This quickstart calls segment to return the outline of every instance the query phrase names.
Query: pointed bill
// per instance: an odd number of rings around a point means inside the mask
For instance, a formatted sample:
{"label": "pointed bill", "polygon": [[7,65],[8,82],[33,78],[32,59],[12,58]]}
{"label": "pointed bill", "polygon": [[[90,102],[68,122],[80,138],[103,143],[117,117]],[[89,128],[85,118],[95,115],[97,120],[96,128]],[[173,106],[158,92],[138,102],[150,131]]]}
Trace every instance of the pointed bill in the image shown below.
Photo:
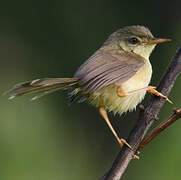
{"label": "pointed bill", "polygon": [[152,45],[153,44],[159,44],[167,42],[170,42],[172,40],[170,39],[156,38],[155,38],[151,40],[146,44]]}

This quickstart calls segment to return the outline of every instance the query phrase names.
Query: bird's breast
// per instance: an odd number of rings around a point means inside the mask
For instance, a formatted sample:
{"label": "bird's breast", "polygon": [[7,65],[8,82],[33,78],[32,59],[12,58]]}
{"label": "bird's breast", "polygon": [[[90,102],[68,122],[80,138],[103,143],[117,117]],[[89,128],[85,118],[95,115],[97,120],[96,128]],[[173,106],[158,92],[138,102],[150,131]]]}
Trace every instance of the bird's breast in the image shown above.
{"label": "bird's breast", "polygon": [[146,61],[143,67],[141,67],[139,71],[131,78],[127,81],[122,84],[121,85],[122,89],[126,91],[125,92],[136,90],[144,87],[148,86],[149,83],[151,79],[152,73],[152,67],[149,61]]}

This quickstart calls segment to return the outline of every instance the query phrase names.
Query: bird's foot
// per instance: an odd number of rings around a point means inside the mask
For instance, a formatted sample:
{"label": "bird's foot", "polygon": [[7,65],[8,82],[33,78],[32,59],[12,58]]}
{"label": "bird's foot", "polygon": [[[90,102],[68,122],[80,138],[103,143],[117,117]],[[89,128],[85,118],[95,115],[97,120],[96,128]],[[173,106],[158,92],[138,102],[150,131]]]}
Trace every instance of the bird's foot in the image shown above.
{"label": "bird's foot", "polygon": [[172,101],[168,99],[168,97],[157,91],[155,86],[148,86],[147,88],[147,92],[148,92],[155,95],[165,99],[167,101],[172,104],[174,103]]}
{"label": "bird's foot", "polygon": [[122,138],[118,140],[120,141],[119,142],[121,149],[124,144],[129,148],[132,150],[132,146],[131,148],[130,144],[128,144],[126,140]]}

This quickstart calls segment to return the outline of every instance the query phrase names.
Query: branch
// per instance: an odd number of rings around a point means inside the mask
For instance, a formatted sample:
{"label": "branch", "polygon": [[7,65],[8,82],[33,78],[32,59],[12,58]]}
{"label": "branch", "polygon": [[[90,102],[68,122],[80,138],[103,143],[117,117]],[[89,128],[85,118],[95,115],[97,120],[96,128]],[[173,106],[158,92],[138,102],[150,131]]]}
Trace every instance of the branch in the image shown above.
{"label": "branch", "polygon": [[[165,102],[166,101],[155,96],[152,96],[154,97],[150,100],[149,104],[145,110],[146,111],[141,111],[140,114],[137,124],[135,126],[131,131],[127,140],[127,141],[131,146],[133,150],[131,150],[125,146],[123,146],[123,147],[117,156],[111,168],[101,179],[104,180],[118,180],[120,179],[127,168],[128,165],[132,159],[140,144],[148,130],[153,123],[157,117],[161,109]],[[168,67],[166,72],[161,80],[159,85],[158,87],[158,91],[162,93],[166,96],[168,96],[177,78],[181,71],[181,48],[179,48],[179,49],[172,60]]]}
{"label": "branch", "polygon": [[177,120],[181,118],[181,109],[176,109],[178,110],[174,110],[173,109],[174,113],[162,122],[147,135],[146,136],[141,142],[137,150],[138,151],[139,151],[145,147],[148,143],[152,141],[155,137],[172,124]]}

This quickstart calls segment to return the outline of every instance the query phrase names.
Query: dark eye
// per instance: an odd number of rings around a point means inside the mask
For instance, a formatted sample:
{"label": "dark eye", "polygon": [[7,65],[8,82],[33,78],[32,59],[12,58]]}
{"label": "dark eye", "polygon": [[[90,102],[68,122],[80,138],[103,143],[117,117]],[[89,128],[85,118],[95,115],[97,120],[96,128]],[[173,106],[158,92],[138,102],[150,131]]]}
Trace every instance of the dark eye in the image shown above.
{"label": "dark eye", "polygon": [[137,44],[139,41],[137,38],[133,37],[128,40],[129,42],[129,43],[133,44]]}

